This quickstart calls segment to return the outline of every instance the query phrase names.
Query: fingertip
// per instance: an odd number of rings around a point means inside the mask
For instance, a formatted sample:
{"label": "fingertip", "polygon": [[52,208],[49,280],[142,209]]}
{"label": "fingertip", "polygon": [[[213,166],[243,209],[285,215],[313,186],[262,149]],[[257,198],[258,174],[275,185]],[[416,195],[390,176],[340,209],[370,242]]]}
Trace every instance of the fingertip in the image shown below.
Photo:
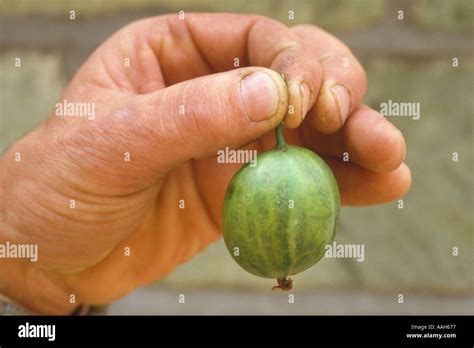
{"label": "fingertip", "polygon": [[310,94],[309,89],[307,85],[297,80],[287,80],[288,102],[288,107],[285,114],[284,119],[284,123],[285,127],[292,129],[298,127],[304,119],[306,113],[305,108],[308,108],[310,101],[309,102]]}
{"label": "fingertip", "polygon": [[342,125],[344,123],[349,115],[351,103],[351,97],[349,93],[347,88],[342,85],[336,85],[330,89],[335,103],[337,105],[336,112],[339,116]]}
{"label": "fingertip", "polygon": [[294,41],[288,41],[286,44],[286,49],[282,50],[274,59],[270,67],[280,73],[286,83],[288,95],[288,108],[284,117],[284,124],[286,128],[297,128],[304,120],[308,112],[314,106],[322,81],[322,68],[318,61],[314,59],[312,53],[307,50],[304,46]]}
{"label": "fingertip", "polygon": [[240,85],[240,98],[245,116],[249,122],[259,122],[278,117],[282,112],[281,104],[285,102],[286,94],[284,83],[281,83],[277,77],[267,71],[258,69],[247,69],[241,74]]}
{"label": "fingertip", "polygon": [[331,81],[326,81],[322,87],[311,116],[313,125],[316,130],[324,134],[332,134],[338,131],[342,127],[350,112],[350,94],[344,86],[338,85]]}
{"label": "fingertip", "polygon": [[360,107],[348,120],[344,128],[344,141],[352,161],[366,168],[376,172],[384,173],[393,171],[398,168],[405,158],[406,154],[406,144],[403,135],[395,126],[374,110],[364,107]]}
{"label": "fingertip", "polygon": [[406,144],[403,135],[400,130],[396,128],[393,124],[389,123],[388,122],[390,130],[385,133],[385,148],[384,152],[389,155],[384,156],[380,161],[380,167],[376,168],[380,171],[389,171],[394,170],[402,164],[405,159],[406,155]]}
{"label": "fingertip", "polygon": [[[289,98],[288,87],[283,77],[277,72],[271,69],[261,67],[257,69],[249,69],[250,73],[263,73],[267,75],[272,79],[277,91],[277,103],[274,114],[268,119],[269,123],[271,127],[278,125],[282,121],[286,114],[288,108]],[[247,71],[246,74],[250,74]]]}
{"label": "fingertip", "polygon": [[[371,130],[372,134],[367,137],[366,152],[365,160],[360,160],[361,164],[376,172],[384,173],[396,170],[402,163],[405,158],[406,152],[406,147],[404,138],[401,132],[389,122],[381,119],[379,127],[375,127]],[[370,137],[372,137],[372,141],[370,141]]]}
{"label": "fingertip", "polygon": [[410,170],[408,166],[404,163],[402,163],[394,170],[388,173],[377,173],[375,174],[379,183],[380,189],[384,188],[382,192],[381,190],[378,195],[379,201],[375,203],[380,204],[387,203],[399,199],[406,195],[410,188],[412,179]]}
{"label": "fingertip", "polygon": [[390,202],[400,198],[407,194],[410,188],[412,180],[411,172],[407,165],[403,163],[393,171],[388,173],[379,173],[365,169],[355,164],[345,163],[339,160],[327,158],[326,160],[337,179],[340,191],[342,204],[356,206],[382,204]]}
{"label": "fingertip", "polygon": [[397,170],[398,172],[398,195],[399,196],[395,198],[399,198],[402,197],[407,194],[411,186],[412,180],[412,174],[410,169],[406,163],[402,163]]}

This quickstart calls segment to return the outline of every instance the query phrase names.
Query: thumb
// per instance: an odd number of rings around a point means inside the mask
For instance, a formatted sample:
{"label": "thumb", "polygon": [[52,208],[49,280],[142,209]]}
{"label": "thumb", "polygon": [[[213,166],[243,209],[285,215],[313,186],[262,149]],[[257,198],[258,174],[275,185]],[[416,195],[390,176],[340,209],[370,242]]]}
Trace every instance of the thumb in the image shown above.
{"label": "thumb", "polygon": [[[210,156],[226,146],[237,148],[254,141],[279,124],[287,110],[287,89],[283,78],[276,72],[270,69],[249,67],[206,76],[176,84],[156,92],[134,97],[133,108],[138,119],[137,126],[147,128],[146,140],[155,153],[156,165],[154,170],[166,171],[189,159]],[[143,134],[144,132],[134,132],[131,134]],[[137,142],[144,142],[141,137]]]}

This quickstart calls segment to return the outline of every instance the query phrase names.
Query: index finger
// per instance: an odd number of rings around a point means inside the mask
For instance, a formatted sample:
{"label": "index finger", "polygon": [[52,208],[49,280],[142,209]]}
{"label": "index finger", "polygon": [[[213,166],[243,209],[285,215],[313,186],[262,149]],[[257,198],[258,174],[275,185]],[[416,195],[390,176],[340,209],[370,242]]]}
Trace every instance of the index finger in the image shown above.
{"label": "index finger", "polygon": [[228,14],[192,14],[186,14],[182,20],[178,15],[169,15],[145,20],[137,23],[134,30],[139,35],[144,35],[156,54],[166,85],[172,84],[211,73],[224,71],[245,66],[260,66],[272,68],[284,76],[288,90],[288,109],[284,119],[285,125],[293,129],[300,124],[308,110],[314,105],[322,80],[322,70],[318,61],[300,42],[298,36],[281,23],[263,16]]}
{"label": "index finger", "polygon": [[[146,48],[153,52],[158,61],[163,85],[169,85],[200,76],[246,66],[260,66],[272,68],[284,76],[288,91],[288,109],[284,119],[285,126],[295,129],[303,120],[308,110],[313,108],[320,93],[324,73],[318,52],[313,49],[316,44],[326,47],[344,46],[338,40],[330,36],[322,36],[322,31],[314,30],[313,34],[302,39],[299,30],[291,30],[280,22],[265,17],[252,15],[194,13],[188,13],[180,15],[176,14],[151,18],[136,22],[123,30],[114,41],[118,42],[113,53],[127,51],[128,56],[135,55],[137,60],[147,56],[147,67],[140,77],[137,72],[128,68],[129,79],[141,85],[137,89],[143,93],[153,91],[142,86],[156,87],[156,70],[149,74],[151,58]],[[330,110],[339,107],[333,97],[325,105]],[[325,113],[326,117],[336,118],[336,124],[341,117],[336,113]],[[109,57],[120,61],[116,64],[123,66],[123,57]]]}

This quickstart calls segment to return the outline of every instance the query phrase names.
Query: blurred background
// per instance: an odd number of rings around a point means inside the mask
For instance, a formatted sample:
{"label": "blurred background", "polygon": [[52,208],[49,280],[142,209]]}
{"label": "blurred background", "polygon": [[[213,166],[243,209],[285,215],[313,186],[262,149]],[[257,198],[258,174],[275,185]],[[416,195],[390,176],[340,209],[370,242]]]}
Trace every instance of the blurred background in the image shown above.
{"label": "blurred background", "polygon": [[[52,110],[61,92],[81,64],[98,45],[120,27],[136,19],[181,11],[255,13],[274,18],[288,25],[310,23],[320,26],[341,38],[355,53],[367,70],[369,85],[365,102],[379,111],[381,102],[420,102],[421,117],[418,121],[408,117],[389,118],[406,136],[408,152],[406,160],[412,170],[413,186],[403,200],[403,210],[396,201],[385,205],[360,208],[344,207],[336,242],[365,245],[365,262],[358,262],[354,259],[323,259],[318,265],[295,277],[294,303],[288,303],[288,293],[270,291],[274,281],[255,277],[240,269],[228,254],[222,241],[214,244],[162,281],[141,289],[109,306],[108,313],[116,314],[474,314],[473,283],[474,226],[473,191],[474,0],[422,0],[406,1],[372,0],[255,1],[109,0],[72,1],[48,0],[39,1],[1,0],[0,31],[1,112],[0,145],[2,153],[14,141],[42,122]],[[15,57],[21,57],[21,68],[15,68]],[[76,20],[69,20],[69,10],[75,10]],[[185,304],[179,304],[179,294],[185,294]],[[294,20],[289,20],[289,11],[294,11]],[[458,161],[453,161],[453,153],[457,153]]]}

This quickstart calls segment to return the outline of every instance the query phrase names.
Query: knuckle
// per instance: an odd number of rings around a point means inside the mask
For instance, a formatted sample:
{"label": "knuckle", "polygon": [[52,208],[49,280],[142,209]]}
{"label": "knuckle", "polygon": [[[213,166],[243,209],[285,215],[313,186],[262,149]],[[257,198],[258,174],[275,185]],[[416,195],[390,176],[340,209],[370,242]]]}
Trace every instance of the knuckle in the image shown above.
{"label": "knuckle", "polygon": [[208,137],[215,138],[221,137],[224,130],[228,129],[233,120],[238,109],[233,107],[235,103],[227,91],[213,80],[207,81],[202,80],[199,82],[190,82],[180,87],[174,97],[175,98],[174,105],[179,104],[183,106],[184,110],[184,114],[178,114],[173,117],[175,124],[174,128],[178,131],[179,137],[186,141],[190,146],[197,146],[196,142]]}

